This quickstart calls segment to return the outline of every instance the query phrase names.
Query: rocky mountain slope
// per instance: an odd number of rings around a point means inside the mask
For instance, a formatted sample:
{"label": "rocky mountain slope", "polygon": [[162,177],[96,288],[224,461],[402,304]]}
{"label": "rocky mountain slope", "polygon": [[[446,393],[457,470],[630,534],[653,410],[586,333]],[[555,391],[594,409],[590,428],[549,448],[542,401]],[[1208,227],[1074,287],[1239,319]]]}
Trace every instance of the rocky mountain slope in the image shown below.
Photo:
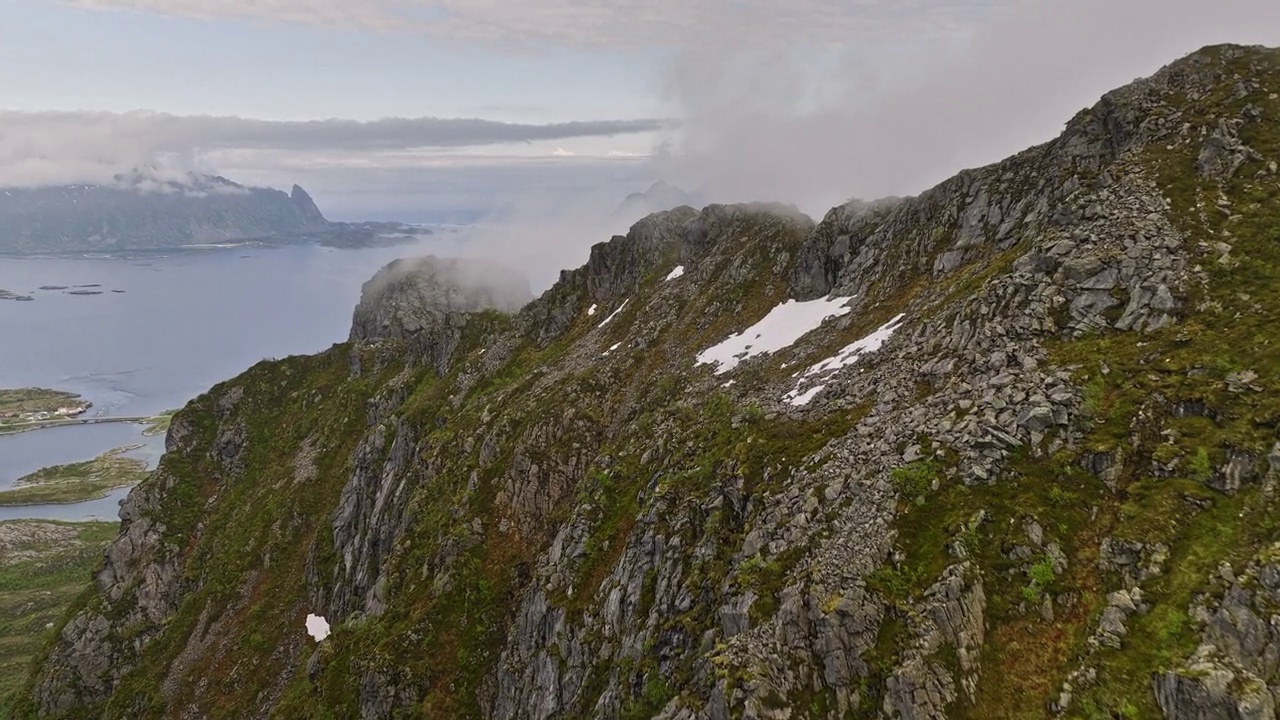
{"label": "rocky mountain slope", "polygon": [[[516,313],[504,312],[502,284],[434,260],[421,266],[435,291],[368,293],[350,341],[319,355],[262,363],[195,400],[174,418],[161,466],[122,506],[123,529],[89,587],[59,627],[19,699],[19,717],[838,718],[1274,718],[1280,683],[1280,515],[1277,511],[1280,307],[1280,51],[1214,46],[1109,95],[1071,120],[1060,137],[993,166],[967,171],[916,198],[835,208],[819,223],[777,206],[682,208],[646,218]],[[308,614],[326,617],[333,632],[317,644],[304,629]]]}
{"label": "rocky mountain slope", "polygon": [[252,240],[277,242],[318,241],[339,245],[382,243],[381,238],[402,228],[397,224],[374,223],[357,225],[328,222],[307,192],[295,184],[290,194],[274,189],[241,186],[224,178],[189,173],[179,178],[166,177],[147,169],[117,176],[113,184],[26,188],[18,187],[0,188],[0,253],[20,254],[133,250]]}

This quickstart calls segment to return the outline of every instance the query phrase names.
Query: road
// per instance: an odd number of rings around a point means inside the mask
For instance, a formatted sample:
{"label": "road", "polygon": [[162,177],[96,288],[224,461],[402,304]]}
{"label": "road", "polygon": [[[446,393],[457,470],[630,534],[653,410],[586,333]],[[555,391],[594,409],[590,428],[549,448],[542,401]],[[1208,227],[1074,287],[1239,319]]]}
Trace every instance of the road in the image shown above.
{"label": "road", "polygon": [[123,416],[119,417],[104,417],[74,418],[40,421],[10,425],[0,425],[0,435],[17,433],[41,429],[70,426],[113,423],[145,423],[151,420],[152,416]]}

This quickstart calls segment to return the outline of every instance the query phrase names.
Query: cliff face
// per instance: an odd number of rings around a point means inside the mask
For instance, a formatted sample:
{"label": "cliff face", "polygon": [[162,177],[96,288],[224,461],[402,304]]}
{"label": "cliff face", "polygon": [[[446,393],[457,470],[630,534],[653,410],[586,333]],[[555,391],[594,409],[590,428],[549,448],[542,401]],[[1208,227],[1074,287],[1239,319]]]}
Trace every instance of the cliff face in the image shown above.
{"label": "cliff face", "polygon": [[149,174],[141,172],[117,177],[115,184],[32,188],[5,188],[0,194],[0,252],[15,253],[125,250],[257,239],[327,230],[331,227],[307,193],[295,185],[292,195],[273,189],[244,187],[223,178],[192,174],[181,180],[159,180]]}
{"label": "cliff face", "polygon": [[[1273,350],[1280,297],[1280,52],[1222,46],[1201,51],[1079,113],[1059,138],[994,166],[967,171],[919,197],[835,208],[818,225],[779,206],[716,206],[659,213],[592,251],[590,261],[513,315],[480,284],[436,261],[369,289],[349,341],[317,356],[262,363],[194,401],[175,418],[159,470],[123,506],[124,530],[30,681],[21,712],[44,717],[612,717],[709,718],[1274,717],[1280,682],[1277,479],[1280,468],[1280,355]],[[305,635],[305,616],[326,616],[334,633],[318,644]]]}

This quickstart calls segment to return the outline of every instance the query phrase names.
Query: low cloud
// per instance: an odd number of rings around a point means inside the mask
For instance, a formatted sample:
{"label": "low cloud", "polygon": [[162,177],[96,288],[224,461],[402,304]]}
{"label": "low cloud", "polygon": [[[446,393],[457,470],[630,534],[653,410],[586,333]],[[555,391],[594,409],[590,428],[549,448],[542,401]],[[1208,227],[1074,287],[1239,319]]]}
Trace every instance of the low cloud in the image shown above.
{"label": "low cloud", "polygon": [[[1204,45],[1225,42],[1280,45],[1280,2],[1265,0],[668,0],[554,0],[520,3],[498,0],[64,0],[79,7],[215,20],[234,19],[351,30],[419,33],[454,42],[638,52],[636,62],[669,62],[660,114],[680,121],[640,120],[528,125],[475,120],[392,119],[369,123],[347,121],[279,122],[137,113],[0,113],[0,184],[91,181],[158,158],[167,166],[221,172],[235,180],[257,184],[304,183],[333,218],[486,221],[469,231],[465,247],[484,248],[545,275],[581,263],[587,247],[614,232],[608,212],[654,179],[668,179],[713,201],[784,200],[816,215],[849,198],[918,193],[963,168],[990,163],[1054,136],[1074,113],[1115,88]],[[617,137],[617,143],[583,152],[582,139]],[[654,134],[651,146],[635,147],[634,140]],[[497,206],[509,209],[499,216],[485,214]]]}
{"label": "low cloud", "polygon": [[41,185],[109,181],[115,174],[146,165],[167,168],[174,172],[221,172],[220,158],[239,153],[241,158],[249,154],[303,157],[363,157],[366,163],[376,163],[380,156],[410,153],[437,153],[468,148],[620,136],[655,131],[665,126],[660,120],[612,120],[542,124],[516,124],[477,119],[393,118],[369,122],[345,120],[268,121],[231,117],[181,116],[150,112],[116,113],[86,112],[0,112],[0,185]]}
{"label": "low cloud", "polygon": [[[643,190],[655,180],[647,163],[638,160],[587,158],[491,158],[478,162],[466,161],[422,167],[389,165],[358,168],[338,165],[299,167],[252,166],[246,165],[223,166],[228,177],[242,183],[287,188],[289,182],[299,182],[310,192],[326,216],[338,220],[384,219],[411,222],[448,222],[471,223],[497,220],[516,231],[511,234],[526,237],[544,230],[547,222],[559,214],[583,217],[610,213],[631,193]],[[537,253],[535,245],[526,246],[530,253]],[[595,235],[595,241],[608,238]]]}
{"label": "low cloud", "polygon": [[849,40],[910,28],[917,32],[948,32],[968,14],[994,0],[791,0],[636,0],[621,5],[614,0],[539,0],[535,2],[512,2],[508,0],[211,0],[65,0],[69,5],[100,10],[127,10],[198,19],[235,19],[316,26],[327,28],[420,33],[454,41],[484,41],[523,46],[549,45],[582,47],[637,48],[786,43],[802,37]]}
{"label": "low cloud", "polygon": [[780,200],[797,203],[809,213],[820,213],[846,199],[917,193],[962,169],[996,161],[1055,136],[1068,119],[1107,92],[1203,46],[1227,42],[1280,45],[1280,4],[1272,0],[1028,0],[995,5],[947,42],[936,43],[918,36],[894,36],[856,46],[815,45],[789,51],[747,48],[731,53],[688,47],[672,65],[666,89],[672,115],[683,119],[669,152],[659,155],[657,174],[687,186],[702,187],[716,200]]}

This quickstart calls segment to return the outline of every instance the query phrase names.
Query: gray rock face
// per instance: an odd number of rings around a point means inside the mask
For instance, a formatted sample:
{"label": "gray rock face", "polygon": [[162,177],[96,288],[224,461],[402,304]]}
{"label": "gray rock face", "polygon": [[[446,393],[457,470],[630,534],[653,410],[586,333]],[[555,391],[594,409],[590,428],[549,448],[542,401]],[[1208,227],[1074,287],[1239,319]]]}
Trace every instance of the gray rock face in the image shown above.
{"label": "gray rock face", "polygon": [[650,215],[635,223],[626,236],[617,236],[611,241],[593,246],[585,270],[587,295],[593,302],[608,301],[622,298],[624,294],[634,289],[643,275],[658,264],[672,249],[672,239],[686,223],[699,214],[691,208],[683,207],[674,210]]}
{"label": "gray rock face", "polygon": [[1226,180],[1234,176],[1242,165],[1251,160],[1262,160],[1261,155],[1244,144],[1237,136],[1239,123],[1233,123],[1223,119],[1214,132],[1205,142],[1197,159],[1197,169],[1201,175],[1220,180]]}
{"label": "gray rock face", "polygon": [[1166,720],[1274,720],[1276,716],[1273,696],[1265,684],[1230,660],[1216,655],[1211,647],[1202,647],[1192,658],[1184,670],[1160,674],[1153,678],[1153,688],[1159,706]]}
{"label": "gray rock face", "polygon": [[1263,550],[1249,565],[1238,572],[1224,563],[1217,574],[1225,589],[1219,601],[1209,597],[1206,604],[1193,605],[1190,615],[1201,627],[1201,645],[1182,667],[1153,677],[1153,688],[1166,720],[1196,720],[1212,718],[1230,718],[1244,720],[1273,720],[1276,716],[1275,698],[1280,697],[1280,545],[1274,545]]}
{"label": "gray rock face", "polygon": [[[904,654],[904,661],[887,680],[883,711],[886,717],[907,720],[944,719],[947,715],[947,708],[963,694],[971,703],[977,680],[978,654],[984,641],[986,599],[983,586],[973,567],[966,563],[948,568],[939,581],[926,592],[914,643]],[[958,667],[950,668],[940,661],[940,650],[948,647],[958,660]]]}
{"label": "gray rock face", "polygon": [[[121,535],[106,550],[103,566],[93,577],[98,601],[77,614],[62,629],[35,683],[35,701],[43,715],[60,717],[84,707],[97,706],[109,696],[116,682],[129,670],[146,644],[159,634],[190,586],[182,577],[181,550],[168,535],[163,510],[166,497],[182,479],[162,467],[152,477],[132,490],[120,507]],[[180,448],[194,440],[195,431],[187,425],[188,416],[176,415],[165,443],[169,449]],[[233,386],[222,397],[216,414],[223,420],[217,434],[224,434],[241,395]],[[224,472],[239,462],[234,450],[220,456]]]}

